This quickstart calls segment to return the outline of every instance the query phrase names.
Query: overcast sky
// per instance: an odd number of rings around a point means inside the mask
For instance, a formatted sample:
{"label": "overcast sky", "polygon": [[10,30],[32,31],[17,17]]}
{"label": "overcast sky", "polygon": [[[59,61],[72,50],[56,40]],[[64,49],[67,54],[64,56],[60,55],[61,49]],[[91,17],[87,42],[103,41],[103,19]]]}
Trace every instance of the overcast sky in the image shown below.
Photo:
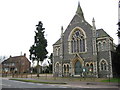
{"label": "overcast sky", "polygon": [[60,38],[61,28],[61,26],[63,26],[65,30],[75,14],[76,10],[77,10],[78,2],[79,1],[83,11],[86,21],[92,25],[92,19],[94,16],[96,23],[96,28],[98,29],[102,28],[114,39],[114,43],[116,44],[118,43],[118,39],[116,34],[117,30],[118,14],[118,0],[4,0],[0,0],[0,56],[7,56],[9,57],[10,55],[14,56],[18,56],[22,54],[26,53],[28,58],[30,46],[34,45],[34,37],[35,33],[34,32],[36,28],[35,25],[37,25],[39,20],[43,22],[43,26],[45,29],[45,36],[48,42],[48,46],[47,49],[49,53],[48,56],[53,50],[52,45]]}

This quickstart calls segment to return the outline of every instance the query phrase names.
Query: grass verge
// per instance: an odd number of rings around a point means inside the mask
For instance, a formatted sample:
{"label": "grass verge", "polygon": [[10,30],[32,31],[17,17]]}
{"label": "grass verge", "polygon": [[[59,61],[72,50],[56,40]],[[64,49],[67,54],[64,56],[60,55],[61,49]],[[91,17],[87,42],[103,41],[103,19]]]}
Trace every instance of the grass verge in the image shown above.
{"label": "grass verge", "polygon": [[18,81],[27,82],[37,83],[50,84],[66,84],[68,83],[62,82],[44,82],[35,80],[31,80],[19,79],[8,79],[10,80],[14,80]]}
{"label": "grass verge", "polygon": [[120,78],[111,78],[109,79],[101,80],[101,82],[113,82],[120,83]]}

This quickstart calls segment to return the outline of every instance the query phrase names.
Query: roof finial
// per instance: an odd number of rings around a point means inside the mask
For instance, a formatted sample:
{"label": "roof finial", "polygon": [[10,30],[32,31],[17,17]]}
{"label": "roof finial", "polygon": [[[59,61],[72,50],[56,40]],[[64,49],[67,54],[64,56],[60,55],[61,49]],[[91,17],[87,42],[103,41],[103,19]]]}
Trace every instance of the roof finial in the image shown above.
{"label": "roof finial", "polygon": [[95,22],[94,16],[92,22]]}
{"label": "roof finial", "polygon": [[61,28],[61,38],[63,35],[63,30],[64,30],[62,25]]}
{"label": "roof finial", "polygon": [[80,8],[80,1],[78,1],[78,5]]}
{"label": "roof finial", "polygon": [[95,21],[94,16],[92,22],[93,26],[93,30],[96,30]]}
{"label": "roof finial", "polygon": [[80,4],[79,0],[78,2],[78,7],[76,13],[77,14],[84,19],[84,17]]}

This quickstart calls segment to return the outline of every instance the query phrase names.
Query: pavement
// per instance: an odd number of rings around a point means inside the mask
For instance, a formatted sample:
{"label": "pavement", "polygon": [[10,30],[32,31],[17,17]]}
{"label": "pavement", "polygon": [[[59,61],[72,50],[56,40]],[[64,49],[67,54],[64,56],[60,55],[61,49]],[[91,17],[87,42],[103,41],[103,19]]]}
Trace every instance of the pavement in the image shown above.
{"label": "pavement", "polygon": [[34,80],[46,82],[54,82],[58,83],[59,82],[63,82],[68,83],[61,86],[66,86],[70,88],[119,88],[119,90],[120,90],[120,83],[105,82],[93,82],[95,81],[90,82],[84,81],[85,82],[77,80],[76,82],[74,79],[74,81],[71,79],[55,79],[57,78],[53,79],[41,78],[37,79],[39,78],[32,78],[28,77],[30,78],[17,78],[20,79]]}

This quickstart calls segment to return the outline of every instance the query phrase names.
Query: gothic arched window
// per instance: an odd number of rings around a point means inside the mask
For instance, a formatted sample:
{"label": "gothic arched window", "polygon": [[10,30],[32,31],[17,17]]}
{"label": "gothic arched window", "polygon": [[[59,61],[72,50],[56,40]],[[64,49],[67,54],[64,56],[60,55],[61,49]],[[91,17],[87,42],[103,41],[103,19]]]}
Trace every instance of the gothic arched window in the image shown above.
{"label": "gothic arched window", "polygon": [[103,42],[103,51],[106,51],[106,42]]}
{"label": "gothic arched window", "polygon": [[103,60],[100,62],[100,68],[101,70],[105,70],[106,72],[107,68],[107,61]]}
{"label": "gothic arched window", "polygon": [[59,73],[59,63],[57,63],[56,66],[56,72]]}
{"label": "gothic arched window", "polygon": [[66,72],[66,65],[64,65],[64,75]]}
{"label": "gothic arched window", "polygon": [[67,65],[67,73],[69,73],[69,65]]}
{"label": "gothic arched window", "polygon": [[85,52],[85,36],[81,30],[77,29],[73,31],[75,32],[72,33],[70,44],[71,42],[70,46],[71,44],[71,53],[76,53]]}
{"label": "gothic arched window", "polygon": [[98,51],[102,51],[102,43],[100,41],[98,44]]}
{"label": "gothic arched window", "polygon": [[91,72],[93,72],[93,62],[92,64],[91,62],[90,67]]}

